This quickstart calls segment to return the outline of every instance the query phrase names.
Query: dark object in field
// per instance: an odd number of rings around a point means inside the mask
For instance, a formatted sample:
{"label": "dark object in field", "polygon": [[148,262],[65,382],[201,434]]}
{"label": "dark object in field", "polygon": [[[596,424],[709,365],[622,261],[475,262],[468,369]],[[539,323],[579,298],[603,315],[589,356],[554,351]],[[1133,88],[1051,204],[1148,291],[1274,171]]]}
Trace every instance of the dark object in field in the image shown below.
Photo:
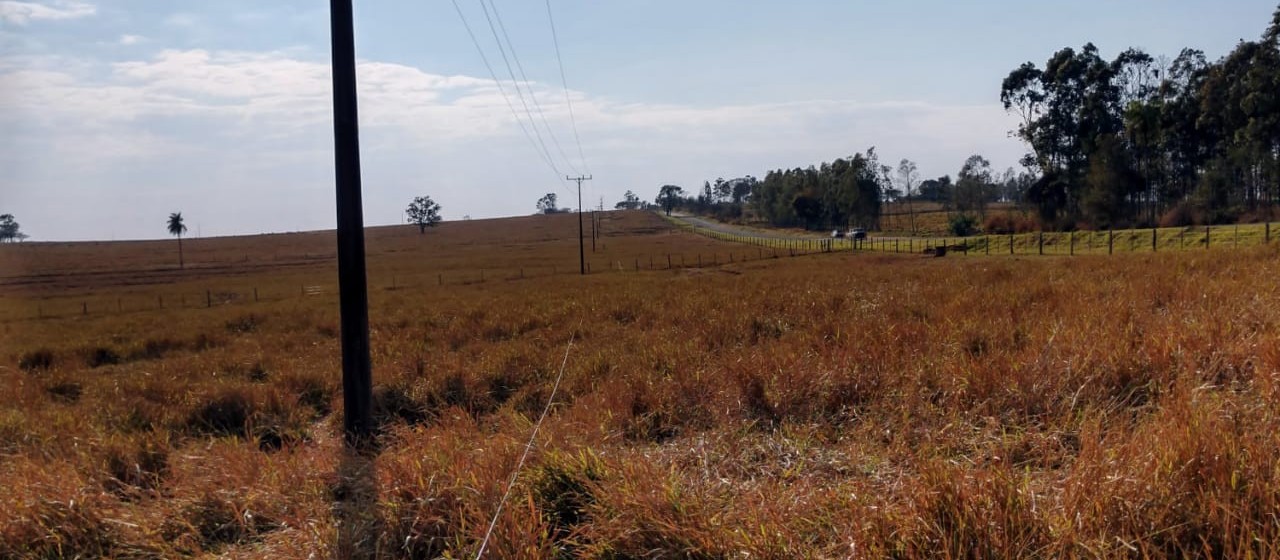
{"label": "dark object in field", "polygon": [[53,351],[48,349],[41,349],[29,352],[21,356],[18,364],[20,369],[29,372],[34,372],[40,370],[46,371],[52,368],[55,360]]}

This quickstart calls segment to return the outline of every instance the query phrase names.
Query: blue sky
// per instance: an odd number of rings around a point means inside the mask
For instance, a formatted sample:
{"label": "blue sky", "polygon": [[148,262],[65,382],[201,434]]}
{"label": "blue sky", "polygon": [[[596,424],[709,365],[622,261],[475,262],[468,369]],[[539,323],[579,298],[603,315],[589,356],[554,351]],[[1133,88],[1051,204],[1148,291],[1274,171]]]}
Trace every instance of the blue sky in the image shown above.
{"label": "blue sky", "polygon": [[[1025,148],[1006,134],[1014,122],[998,105],[1000,79],[1024,60],[1041,63],[1059,48],[1095,42],[1107,57],[1131,45],[1172,57],[1184,46],[1199,48],[1216,60],[1240,40],[1258,38],[1276,7],[1273,0],[1078,2],[948,1],[661,1],[599,2],[552,0],[586,163],[577,159],[543,1],[494,0],[525,71],[520,88],[536,96],[545,116],[548,150],[562,173],[589,169],[596,179],[586,185],[586,199],[610,207],[629,189],[649,200],[664,182],[696,189],[703,181],[815,164],[876,146],[884,164],[913,158],[927,177],[955,173],[968,154],[984,154],[1000,169],[1014,165]],[[329,228],[334,224],[326,1],[0,0],[0,212],[14,213],[34,240],[160,238],[168,212],[183,211],[193,234],[216,235]],[[398,223],[410,198],[427,193],[443,205],[446,219],[529,214],[543,192],[571,195],[522,132],[448,0],[376,1],[356,5],[366,223]],[[514,93],[478,0],[457,0],[509,94]],[[561,157],[549,135],[554,133],[568,157]]]}

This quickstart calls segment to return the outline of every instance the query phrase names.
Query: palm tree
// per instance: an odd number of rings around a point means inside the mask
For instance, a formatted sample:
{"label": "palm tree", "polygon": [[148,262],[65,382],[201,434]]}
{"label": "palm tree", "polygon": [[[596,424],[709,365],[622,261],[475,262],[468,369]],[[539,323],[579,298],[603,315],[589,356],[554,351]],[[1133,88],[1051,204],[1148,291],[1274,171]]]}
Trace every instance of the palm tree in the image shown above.
{"label": "palm tree", "polygon": [[170,213],[167,224],[168,232],[178,238],[179,253],[180,259],[180,268],[184,268],[184,262],[182,248],[182,234],[186,232],[187,228],[183,222],[183,218],[181,212]]}

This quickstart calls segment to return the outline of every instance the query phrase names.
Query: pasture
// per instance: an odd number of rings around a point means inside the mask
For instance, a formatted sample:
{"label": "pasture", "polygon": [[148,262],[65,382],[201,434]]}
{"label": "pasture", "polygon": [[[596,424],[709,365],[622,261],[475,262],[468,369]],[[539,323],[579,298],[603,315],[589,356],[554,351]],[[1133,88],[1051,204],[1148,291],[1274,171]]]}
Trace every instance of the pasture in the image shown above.
{"label": "pasture", "polygon": [[369,552],[392,558],[474,557],[563,363],[563,381],[494,529],[486,558],[726,558],[1275,557],[1280,549],[1280,306],[1276,305],[1280,255],[1274,245],[1117,255],[926,258],[906,254],[841,252],[794,257],[684,232],[651,213],[606,213],[590,276],[578,277],[575,215],[446,223],[422,236],[411,226],[369,229],[371,343],[381,445],[375,457],[352,457],[343,453],[333,232],[187,240],[187,270],[178,270],[174,241],[0,246],[0,478],[0,557],[159,557],[306,558]]}

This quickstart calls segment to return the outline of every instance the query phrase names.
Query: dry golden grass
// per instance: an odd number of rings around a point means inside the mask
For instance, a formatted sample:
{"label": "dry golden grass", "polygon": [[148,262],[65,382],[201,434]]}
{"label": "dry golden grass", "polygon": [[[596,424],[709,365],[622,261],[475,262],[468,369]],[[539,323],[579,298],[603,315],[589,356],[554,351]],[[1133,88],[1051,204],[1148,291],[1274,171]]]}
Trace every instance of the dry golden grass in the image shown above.
{"label": "dry golden grass", "polygon": [[[615,214],[597,263],[633,261],[624,273],[517,277],[518,268],[576,268],[570,217],[451,224],[424,237],[403,227],[371,231],[371,326],[382,450],[373,458],[347,456],[339,443],[337,314],[334,294],[295,296],[299,283],[331,285],[330,261],[278,267],[214,266],[211,258],[176,276],[148,245],[113,248],[112,257],[139,271],[117,270],[76,246],[3,248],[0,260],[22,263],[24,275],[5,280],[0,345],[0,473],[9,489],[0,496],[0,557],[165,557],[222,554],[235,558],[343,556],[364,552],[407,559],[473,555],[555,377],[568,339],[576,339],[557,401],[497,526],[487,558],[721,558],[1276,557],[1280,531],[1280,308],[1276,304],[1280,254],[1272,247],[1100,257],[938,259],[863,253],[741,261],[757,249],[679,233],[651,214]],[[80,300],[197,292],[231,285],[273,294],[257,304],[243,298],[213,307],[78,314]],[[205,241],[216,254],[248,253],[250,266],[280,243],[289,255],[324,252],[324,234]],[[715,249],[718,267],[634,272],[634,261],[667,253],[708,256]],[[481,268],[496,271],[483,282],[437,286],[437,273],[462,275]],[[37,319],[26,312],[39,301],[75,305],[66,316]],[[78,258],[97,273],[67,279]],[[54,274],[50,283],[23,283],[42,274]]]}

